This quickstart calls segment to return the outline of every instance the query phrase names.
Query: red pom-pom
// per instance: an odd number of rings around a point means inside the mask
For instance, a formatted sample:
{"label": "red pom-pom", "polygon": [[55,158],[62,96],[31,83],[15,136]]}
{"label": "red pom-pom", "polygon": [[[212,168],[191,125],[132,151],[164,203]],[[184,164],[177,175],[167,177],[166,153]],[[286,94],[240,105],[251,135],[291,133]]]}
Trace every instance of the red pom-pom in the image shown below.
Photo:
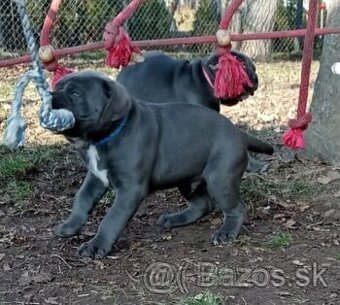
{"label": "red pom-pom", "polygon": [[66,75],[73,73],[73,70],[68,69],[59,65],[58,65],[54,72],[51,82],[52,88],[54,89],[58,81]]}
{"label": "red pom-pom", "polygon": [[128,65],[132,57],[133,53],[139,53],[140,51],[137,47],[133,46],[129,37],[124,31],[123,29],[120,29],[117,37],[114,44],[113,45],[108,51],[107,58],[106,56],[105,64],[111,67],[118,68],[122,66],[124,67]]}
{"label": "red pom-pom", "polygon": [[214,95],[218,98],[234,98],[239,96],[243,94],[246,86],[252,87],[253,85],[241,62],[236,59],[229,51],[224,54],[219,56],[218,68],[216,72],[215,78],[214,89]]}
{"label": "red pom-pom", "polygon": [[282,137],[283,143],[288,147],[295,150],[302,149],[304,148],[304,137],[303,130],[299,128],[291,128],[290,130],[285,133]]}

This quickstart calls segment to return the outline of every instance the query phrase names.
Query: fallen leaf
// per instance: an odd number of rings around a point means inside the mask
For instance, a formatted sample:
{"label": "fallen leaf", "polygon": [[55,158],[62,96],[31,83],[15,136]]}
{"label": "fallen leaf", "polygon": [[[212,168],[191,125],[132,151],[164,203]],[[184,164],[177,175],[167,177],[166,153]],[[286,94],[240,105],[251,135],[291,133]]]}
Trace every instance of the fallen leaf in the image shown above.
{"label": "fallen leaf", "polygon": [[57,301],[58,298],[56,297],[49,297],[49,298],[44,300],[45,303],[48,304],[56,305],[59,304]]}
{"label": "fallen leaf", "polygon": [[291,208],[292,205],[288,204],[284,202],[280,201],[279,203],[278,201],[278,205],[279,205],[287,209]]}
{"label": "fallen leaf", "polygon": [[339,198],[340,196],[340,191],[337,192],[332,195],[336,198]]}
{"label": "fallen leaf", "polygon": [[172,235],[170,234],[168,235],[164,235],[162,236],[162,240],[171,240],[172,239]]}
{"label": "fallen leaf", "polygon": [[11,266],[10,268],[9,264],[5,263],[4,265],[3,263],[3,267],[4,271],[10,271],[11,270]]}
{"label": "fallen leaf", "polygon": [[327,174],[327,178],[328,176],[331,180],[332,181],[339,180],[340,178],[340,173],[337,171],[329,171]]}
{"label": "fallen leaf", "polygon": [[214,218],[210,221],[213,226],[219,226],[221,223],[221,219],[219,218]]}
{"label": "fallen leaf", "polygon": [[292,296],[292,293],[291,293],[287,291],[281,291],[277,292],[274,292],[281,296]]}
{"label": "fallen leaf", "polygon": [[282,219],[286,217],[286,215],[282,213],[278,213],[280,214],[275,214],[273,218],[276,219]]}
{"label": "fallen leaf", "polygon": [[333,299],[337,298],[338,294],[337,293],[333,293],[328,297],[331,299]]}
{"label": "fallen leaf", "polygon": [[250,263],[262,262],[263,260],[263,258],[261,257],[255,257],[257,258],[253,258],[249,260],[249,264]]}
{"label": "fallen leaf", "polygon": [[320,176],[317,180],[317,182],[323,185],[325,185],[329,184],[332,180],[330,177],[326,176]]}
{"label": "fallen leaf", "polygon": [[29,271],[25,271],[22,275],[19,280],[19,284],[26,286],[32,283],[45,283],[50,282],[55,278],[50,274],[45,272],[41,272],[37,274],[31,275],[27,272]]}
{"label": "fallen leaf", "polygon": [[156,195],[159,195],[157,196],[163,199],[165,199],[167,197],[165,193],[161,192],[160,192]]}
{"label": "fallen leaf", "polygon": [[311,207],[310,206],[310,205],[306,203],[298,203],[299,209],[302,213],[303,212]]}
{"label": "fallen leaf", "polygon": [[28,300],[28,303],[31,298],[32,300],[33,295],[30,293],[26,294],[25,293],[23,297],[27,300]]}
{"label": "fallen leaf", "polygon": [[131,250],[135,250],[141,247],[142,246],[142,242],[140,241],[131,241],[129,245],[130,249]]}
{"label": "fallen leaf", "polygon": [[301,261],[297,260],[293,260],[292,263],[295,265],[299,266],[303,266],[304,265]]}
{"label": "fallen leaf", "polygon": [[288,229],[296,229],[298,228],[294,225],[296,225],[296,221],[292,219],[290,219],[283,225]]}
{"label": "fallen leaf", "polygon": [[334,210],[336,209],[331,209],[327,211],[323,214],[323,217],[328,218],[333,215],[334,215],[336,211]]}
{"label": "fallen leaf", "polygon": [[28,272],[29,271],[25,271],[21,276],[19,279],[19,284],[25,286],[29,284],[30,284],[31,280],[31,279]]}
{"label": "fallen leaf", "polygon": [[102,261],[98,260],[95,260],[93,261],[95,265],[99,266],[100,271],[101,270],[105,269],[105,265]]}
{"label": "fallen leaf", "polygon": [[38,283],[46,282],[50,282],[55,278],[50,274],[45,272],[41,272],[38,274],[33,276],[32,278],[33,282]]}
{"label": "fallen leaf", "polygon": [[4,253],[0,253],[0,262],[5,256],[5,254]]}

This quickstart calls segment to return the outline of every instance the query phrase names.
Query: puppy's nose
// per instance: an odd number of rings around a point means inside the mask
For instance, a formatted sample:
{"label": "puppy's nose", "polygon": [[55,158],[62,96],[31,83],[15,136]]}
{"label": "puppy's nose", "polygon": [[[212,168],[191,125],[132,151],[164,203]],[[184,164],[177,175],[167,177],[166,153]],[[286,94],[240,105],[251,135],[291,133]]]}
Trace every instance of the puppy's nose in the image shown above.
{"label": "puppy's nose", "polygon": [[52,96],[52,109],[60,109],[65,108],[65,100],[66,100],[64,95],[58,92],[50,92]]}

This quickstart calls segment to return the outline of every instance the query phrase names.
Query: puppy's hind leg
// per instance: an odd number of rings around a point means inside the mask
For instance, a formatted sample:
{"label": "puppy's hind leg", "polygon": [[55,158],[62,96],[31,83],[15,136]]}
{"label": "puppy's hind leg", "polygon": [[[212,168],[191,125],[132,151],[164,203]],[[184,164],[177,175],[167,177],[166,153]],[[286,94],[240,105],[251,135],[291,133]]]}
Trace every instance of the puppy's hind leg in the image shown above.
{"label": "puppy's hind leg", "polygon": [[175,213],[170,213],[164,214],[160,216],[157,222],[160,225],[164,227],[169,228],[188,225],[193,223],[204,216],[212,212],[214,208],[214,203],[207,192],[206,188],[205,183],[200,184],[196,190],[191,194],[190,190],[191,186],[189,183],[180,187],[179,188],[182,194],[189,202],[189,206],[182,211]]}
{"label": "puppy's hind leg", "polygon": [[98,201],[100,200],[107,190],[107,189],[101,181],[90,172],[88,172],[86,177],[81,187],[77,193],[74,202],[71,213],[65,222],[64,222],[57,227],[56,234],[61,237],[68,237],[80,233],[80,232],[86,223],[88,218],[88,215]]}
{"label": "puppy's hind leg", "polygon": [[214,200],[217,207],[223,212],[224,220],[222,225],[212,236],[212,243],[215,245],[221,245],[225,243],[230,242],[236,239],[242,227],[246,217],[246,208],[240,197],[239,188],[241,182],[241,178],[244,171],[242,167],[240,168],[234,166],[227,171],[221,167],[210,173],[209,177],[207,180],[207,189],[209,194]]}

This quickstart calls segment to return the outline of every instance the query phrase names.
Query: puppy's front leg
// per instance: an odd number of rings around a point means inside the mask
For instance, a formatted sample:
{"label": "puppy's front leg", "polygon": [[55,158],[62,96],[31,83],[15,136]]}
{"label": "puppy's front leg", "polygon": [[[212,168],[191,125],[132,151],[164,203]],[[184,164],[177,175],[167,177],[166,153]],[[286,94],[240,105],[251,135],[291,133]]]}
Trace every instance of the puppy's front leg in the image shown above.
{"label": "puppy's front leg", "polygon": [[90,172],[88,172],[86,177],[75,197],[75,198],[71,213],[66,221],[59,225],[56,232],[58,236],[63,237],[67,237],[72,236],[80,232],[86,223],[88,218],[88,215],[93,208],[96,203],[100,200],[107,190],[107,187],[95,176]]}
{"label": "puppy's front leg", "polygon": [[131,217],[133,216],[144,197],[147,193],[147,188],[140,185],[136,185],[131,187],[118,188],[116,197],[110,209],[102,221],[94,238],[89,241],[82,244],[78,251],[78,255],[85,257],[89,257],[97,259],[103,258],[107,254],[110,252],[113,245],[118,239]]}

